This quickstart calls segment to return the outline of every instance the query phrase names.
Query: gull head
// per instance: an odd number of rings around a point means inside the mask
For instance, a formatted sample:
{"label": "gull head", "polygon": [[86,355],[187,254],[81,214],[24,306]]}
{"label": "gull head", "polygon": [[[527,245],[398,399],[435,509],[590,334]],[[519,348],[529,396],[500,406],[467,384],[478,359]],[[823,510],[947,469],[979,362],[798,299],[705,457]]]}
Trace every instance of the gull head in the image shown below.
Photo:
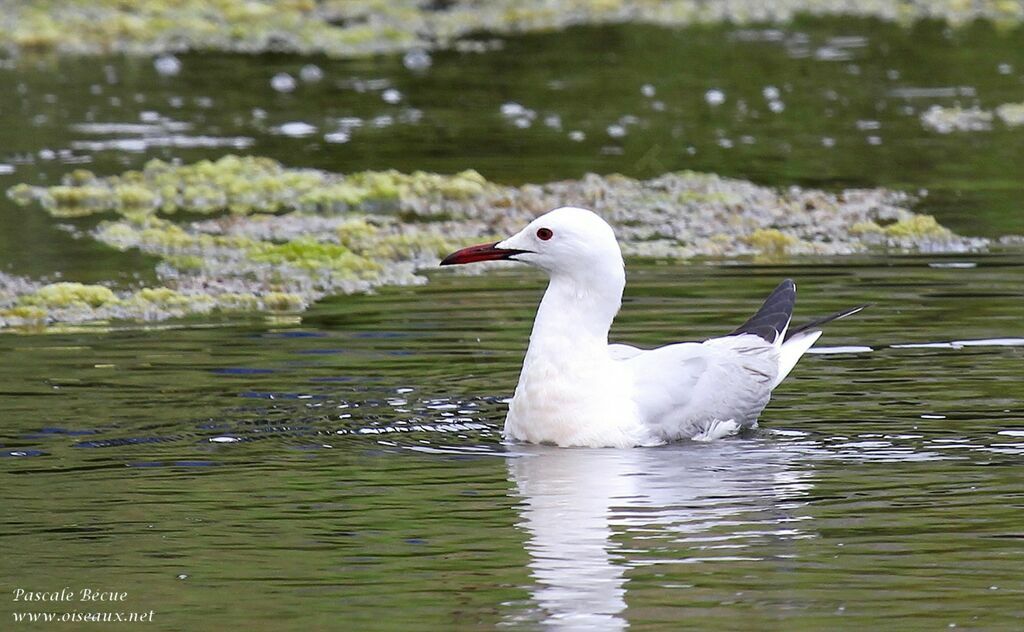
{"label": "gull head", "polygon": [[474,246],[454,252],[441,261],[442,266],[493,260],[510,260],[524,262],[546,270],[550,275],[588,276],[596,272],[608,270],[622,274],[623,264],[622,255],[613,231],[607,223],[592,211],[574,207],[563,207],[551,211],[537,218],[516,234],[502,241]]}

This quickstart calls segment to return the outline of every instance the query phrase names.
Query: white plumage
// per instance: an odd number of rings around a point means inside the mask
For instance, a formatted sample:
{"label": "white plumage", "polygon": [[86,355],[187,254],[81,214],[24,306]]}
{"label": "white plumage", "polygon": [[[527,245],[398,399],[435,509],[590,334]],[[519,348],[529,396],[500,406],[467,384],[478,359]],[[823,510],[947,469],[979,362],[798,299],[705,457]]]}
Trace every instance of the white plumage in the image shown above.
{"label": "white plumage", "polygon": [[[565,206],[539,217],[514,236],[500,242],[463,249],[447,257],[441,265],[510,258],[546,269],[551,280],[539,307],[516,391],[510,403],[504,434],[511,440],[567,446],[614,447],[649,446],[682,439],[712,440],[755,426],[773,391],[822,333],[813,327],[786,338],[796,288],[788,281],[781,284],[754,318],[734,334],[697,343],[680,343],[649,350],[608,342],[609,329],[619,309],[625,282],[624,262],[612,228],[592,211]],[[846,316],[860,308],[835,315]]]}

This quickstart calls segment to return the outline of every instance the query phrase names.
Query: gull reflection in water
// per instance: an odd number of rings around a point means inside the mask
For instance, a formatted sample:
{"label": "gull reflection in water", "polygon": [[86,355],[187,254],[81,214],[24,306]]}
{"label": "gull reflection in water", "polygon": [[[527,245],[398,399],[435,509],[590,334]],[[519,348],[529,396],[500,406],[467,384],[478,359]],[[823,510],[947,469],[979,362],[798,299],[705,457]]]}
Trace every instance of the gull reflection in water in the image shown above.
{"label": "gull reflection in water", "polygon": [[[565,449],[540,446],[515,446],[516,456],[507,460],[511,478],[521,498],[519,526],[527,531],[531,574],[536,584],[530,589],[535,606],[526,619],[540,618],[546,626],[569,630],[619,630],[627,628],[627,568],[659,563],[679,563],[700,561],[677,554],[657,559],[659,541],[697,539],[714,542],[722,529],[708,535],[711,528],[722,527],[731,532],[721,537],[723,541],[747,537],[771,537],[779,539],[802,537],[792,512],[803,504],[810,487],[808,471],[790,465],[799,458],[800,449],[787,449],[780,442],[752,439],[641,449]],[[741,552],[742,547],[733,542],[724,545]],[[629,550],[619,541],[629,539]],[[643,550],[646,541],[653,550]]]}

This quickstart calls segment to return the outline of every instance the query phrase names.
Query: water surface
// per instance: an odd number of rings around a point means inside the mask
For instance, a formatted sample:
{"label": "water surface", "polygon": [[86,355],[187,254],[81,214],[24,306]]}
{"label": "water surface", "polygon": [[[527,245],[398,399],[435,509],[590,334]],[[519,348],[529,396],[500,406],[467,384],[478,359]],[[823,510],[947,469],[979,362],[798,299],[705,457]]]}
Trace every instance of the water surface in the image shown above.
{"label": "water surface", "polygon": [[514,269],[476,276],[433,273],[431,285],[326,301],[298,324],[257,321],[146,330],[81,331],[0,338],[0,354],[17,360],[0,368],[5,423],[0,437],[0,466],[5,474],[3,575],[29,587],[98,586],[129,591],[131,608],[156,610],[154,629],[211,628],[255,621],[256,630],[355,626],[363,629],[532,628],[547,624],[573,629],[676,629],[679,624],[732,629],[880,629],[898,620],[900,629],[1014,629],[1022,614],[1024,409],[1022,405],[1020,308],[1024,260],[1015,255],[966,258],[908,257],[779,265],[635,263],[615,339],[647,344],[719,334],[741,321],[780,276],[800,279],[802,317],[870,300],[874,308],[830,328],[819,354],[806,356],[763,414],[760,432],[719,442],[630,450],[567,450],[501,444],[500,431],[542,280],[532,271]]}

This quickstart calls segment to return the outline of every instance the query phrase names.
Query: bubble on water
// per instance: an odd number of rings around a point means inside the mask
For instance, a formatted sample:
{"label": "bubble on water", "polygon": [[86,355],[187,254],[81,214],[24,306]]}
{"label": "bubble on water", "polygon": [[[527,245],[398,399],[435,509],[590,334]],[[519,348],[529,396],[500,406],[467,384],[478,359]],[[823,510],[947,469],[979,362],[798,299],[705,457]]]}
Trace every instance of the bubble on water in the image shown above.
{"label": "bubble on water", "polygon": [[762,93],[763,97],[768,101],[774,101],[779,99],[781,95],[779,90],[776,86],[770,85],[763,88]]}
{"label": "bubble on water", "polygon": [[641,94],[646,97],[650,98],[655,96],[656,92],[656,88],[651,84],[645,84],[641,86]]}
{"label": "bubble on water", "polygon": [[305,137],[313,134],[317,131],[316,127],[305,122],[299,121],[291,121],[274,128],[273,132],[290,137]]}
{"label": "bubble on water", "polygon": [[785,109],[785,105],[782,101],[778,100],[773,100],[768,103],[769,110],[774,113],[782,113]]}
{"label": "bubble on water", "polygon": [[429,68],[432,64],[432,59],[430,55],[426,50],[420,49],[414,49],[405,53],[403,60],[403,65],[409,70],[416,72],[422,72]]}
{"label": "bubble on water", "polygon": [[822,146],[828,148],[834,147],[836,143],[835,139],[831,137],[822,137],[821,142]]}
{"label": "bubble on water", "polygon": [[42,149],[37,154],[40,159],[45,160],[51,160],[55,159],[57,154],[53,150],[49,149]]}
{"label": "bubble on water", "polygon": [[727,138],[720,138],[717,142],[718,145],[723,148],[728,149],[733,148],[734,144],[732,140]]}
{"label": "bubble on water", "polygon": [[189,574],[181,573],[176,576],[176,579],[181,580],[185,580],[189,578]]}
{"label": "bubble on water", "polygon": [[609,136],[613,138],[620,138],[624,137],[628,133],[624,125],[616,124],[612,124],[607,127],[606,131]]}
{"label": "bubble on water", "polygon": [[324,135],[324,141],[331,143],[340,144],[347,143],[351,139],[351,135],[346,131],[341,130],[330,133]]}
{"label": "bubble on water", "polygon": [[210,442],[217,443],[232,443],[241,441],[241,439],[237,437],[225,436],[217,436],[209,439]]}
{"label": "bubble on water", "polygon": [[182,64],[180,60],[173,55],[168,54],[159,56],[154,59],[154,67],[158,74],[165,76],[175,76],[179,74],[182,68]]}
{"label": "bubble on water", "polygon": [[0,175],[6,175],[14,173],[15,167],[12,165],[4,163],[0,163]]}
{"label": "bubble on water", "polygon": [[502,115],[510,118],[520,116],[525,114],[530,111],[520,104],[515,102],[508,102],[501,105],[500,110]]}
{"label": "bubble on water", "polygon": [[712,106],[719,106],[725,102],[726,98],[724,91],[717,89],[710,89],[704,94],[705,101]]}
{"label": "bubble on water", "polygon": [[562,124],[561,117],[556,114],[550,114],[544,117],[544,124],[548,127],[555,130],[562,130]]}
{"label": "bubble on water", "polygon": [[698,152],[697,151],[696,147],[691,145],[686,147],[686,153],[690,155],[694,155]]}
{"label": "bubble on water", "polygon": [[873,146],[877,146],[882,144],[882,138],[878,136],[868,136],[866,140],[869,144]]}
{"label": "bubble on water", "polygon": [[398,90],[393,88],[388,88],[381,93],[381,97],[383,101],[389,104],[396,104],[400,102],[403,97],[402,93]]}
{"label": "bubble on water", "polygon": [[363,124],[363,120],[358,117],[342,117],[336,120],[340,127],[345,130],[355,128],[361,127]]}
{"label": "bubble on water", "polygon": [[667,105],[663,101],[659,100],[654,100],[656,101],[652,101],[650,105],[653,110],[660,112],[665,111]]}
{"label": "bubble on water", "polygon": [[500,111],[503,116],[511,121],[513,125],[520,129],[525,129],[531,127],[533,122],[537,115],[535,111],[515,102],[506,102],[500,106]]}
{"label": "bubble on water", "polygon": [[321,68],[314,64],[307,64],[302,66],[299,72],[299,76],[302,81],[309,83],[313,83],[321,81],[323,78],[324,74]]}
{"label": "bubble on water", "polygon": [[278,73],[273,76],[270,83],[271,87],[276,91],[282,93],[289,93],[295,90],[297,84],[295,79],[289,73]]}
{"label": "bubble on water", "polygon": [[999,74],[1004,75],[1010,75],[1013,71],[1013,67],[1011,64],[1003,62],[1005,63],[1000,63],[997,67]]}
{"label": "bubble on water", "polygon": [[579,130],[573,130],[568,133],[568,138],[575,142],[580,142],[584,141],[586,137],[585,133]]}
{"label": "bubble on water", "polygon": [[886,71],[886,75],[889,80],[898,80],[901,76],[900,71],[895,69],[890,69]]}

